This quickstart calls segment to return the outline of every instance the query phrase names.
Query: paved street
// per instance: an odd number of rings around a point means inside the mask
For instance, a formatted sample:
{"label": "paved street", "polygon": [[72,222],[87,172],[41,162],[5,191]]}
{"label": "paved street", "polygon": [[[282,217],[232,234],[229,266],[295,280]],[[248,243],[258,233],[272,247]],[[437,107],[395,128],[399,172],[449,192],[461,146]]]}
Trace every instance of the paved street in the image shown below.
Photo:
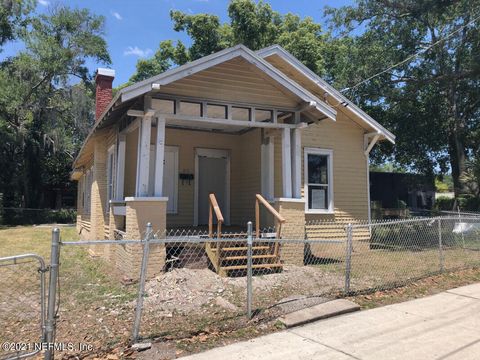
{"label": "paved street", "polygon": [[186,360],[207,360],[226,359],[230,360],[273,359],[291,360],[296,359],[360,359],[364,360],[383,359],[424,359],[480,359],[480,283],[447,291],[433,296],[370,310],[353,313],[325,320],[265,336],[252,340],[231,345],[184,358]]}

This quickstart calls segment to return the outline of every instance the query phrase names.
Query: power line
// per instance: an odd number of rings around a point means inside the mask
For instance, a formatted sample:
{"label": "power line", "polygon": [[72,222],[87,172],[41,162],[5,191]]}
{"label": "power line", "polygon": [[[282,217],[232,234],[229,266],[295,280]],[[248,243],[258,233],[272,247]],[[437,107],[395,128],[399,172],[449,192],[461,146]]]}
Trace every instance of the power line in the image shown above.
{"label": "power line", "polygon": [[473,23],[480,18],[480,14],[472,20],[467,23],[468,24],[463,25],[443,38],[438,40],[434,43],[425,48],[420,50],[416,53],[409,56],[403,60],[387,68],[382,71],[375,74],[365,79],[353,86],[340,90],[340,92],[344,92],[353,90],[357,88],[367,82],[409,61],[413,59],[426,52],[435,46],[444,41],[445,41],[457,33]]}

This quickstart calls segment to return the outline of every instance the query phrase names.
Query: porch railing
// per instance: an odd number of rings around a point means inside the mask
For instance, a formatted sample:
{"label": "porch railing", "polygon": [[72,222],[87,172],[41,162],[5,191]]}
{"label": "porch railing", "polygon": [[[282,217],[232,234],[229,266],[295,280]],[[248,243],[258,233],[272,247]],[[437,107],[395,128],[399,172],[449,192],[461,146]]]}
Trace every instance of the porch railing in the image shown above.
{"label": "porch railing", "polygon": [[[221,233],[221,229],[224,219],[221,211],[215,196],[212,192],[209,196],[209,237],[213,239],[213,214],[215,213],[217,220],[217,238],[220,239],[222,235]],[[216,243],[216,266],[217,272],[220,267],[221,257],[221,245],[218,240]],[[210,246],[211,248],[211,243]]]}
{"label": "porch railing", "polygon": [[280,240],[281,234],[282,224],[286,222],[286,219],[278,213],[268,201],[260,194],[256,194],[255,214],[256,218],[256,238],[258,239],[260,236],[260,204],[262,204],[274,217],[276,221],[276,226],[275,224],[276,232],[276,238]]}
{"label": "porch railing", "polygon": [[209,237],[212,238],[213,236],[213,214],[214,212],[217,219],[217,238],[221,238],[221,228],[224,221],[224,219],[221,211],[215,196],[212,192],[210,195],[209,193]]}

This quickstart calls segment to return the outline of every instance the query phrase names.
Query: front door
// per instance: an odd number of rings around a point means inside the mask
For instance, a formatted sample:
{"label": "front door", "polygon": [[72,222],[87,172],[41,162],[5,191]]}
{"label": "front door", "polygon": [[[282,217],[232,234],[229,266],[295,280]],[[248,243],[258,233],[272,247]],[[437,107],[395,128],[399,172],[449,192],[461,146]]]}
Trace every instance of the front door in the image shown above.
{"label": "front door", "polygon": [[[229,206],[228,196],[229,182],[229,178],[228,174],[229,168],[229,159],[228,152],[224,150],[204,149],[197,149],[196,155],[197,157],[197,203],[198,225],[203,225],[208,224],[209,216],[209,193],[215,194],[218,204],[227,224],[228,224]],[[214,216],[214,221],[216,224],[216,219]]]}

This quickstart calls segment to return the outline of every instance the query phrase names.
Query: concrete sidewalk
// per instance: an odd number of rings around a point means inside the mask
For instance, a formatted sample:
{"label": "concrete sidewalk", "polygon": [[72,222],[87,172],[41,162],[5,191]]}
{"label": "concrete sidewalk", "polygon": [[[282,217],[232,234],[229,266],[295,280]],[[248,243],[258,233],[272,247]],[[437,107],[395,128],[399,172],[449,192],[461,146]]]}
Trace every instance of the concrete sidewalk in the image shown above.
{"label": "concrete sidewalk", "polygon": [[348,314],[261,337],[248,341],[230,345],[187,357],[181,358],[185,360],[241,360],[260,359],[264,360],[277,359],[287,360],[300,359],[400,359],[404,360],[415,359],[463,359],[480,359],[480,283],[447,291],[433,296],[370,310]]}

